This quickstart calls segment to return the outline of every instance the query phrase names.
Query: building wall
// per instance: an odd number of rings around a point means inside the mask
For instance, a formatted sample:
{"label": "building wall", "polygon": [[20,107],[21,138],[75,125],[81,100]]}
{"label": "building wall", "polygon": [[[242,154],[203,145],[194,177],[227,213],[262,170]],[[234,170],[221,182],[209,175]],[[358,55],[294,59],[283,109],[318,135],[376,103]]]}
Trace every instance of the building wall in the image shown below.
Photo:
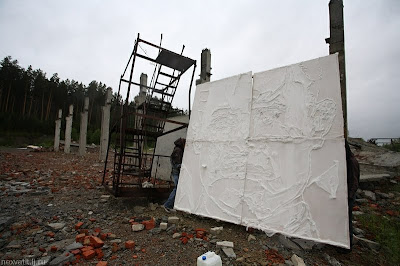
{"label": "building wall", "polygon": [[[174,146],[174,141],[180,138],[186,138],[187,128],[182,129],[163,136],[158,138],[156,148],[155,155],[162,155],[169,157],[159,157],[155,156],[153,163],[152,174],[153,178],[155,176],[164,180],[171,180],[171,173],[170,156],[173,150]],[[184,116],[179,116],[167,119],[172,120],[179,122],[188,123],[190,118],[186,115]],[[166,122],[164,129],[164,132],[174,129],[182,125],[170,123]]]}

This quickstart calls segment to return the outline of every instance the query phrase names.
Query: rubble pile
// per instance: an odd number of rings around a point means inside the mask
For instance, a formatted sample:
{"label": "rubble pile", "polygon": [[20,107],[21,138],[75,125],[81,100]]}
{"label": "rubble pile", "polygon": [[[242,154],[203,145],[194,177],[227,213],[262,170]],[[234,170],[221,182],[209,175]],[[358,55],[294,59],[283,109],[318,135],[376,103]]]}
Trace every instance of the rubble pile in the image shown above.
{"label": "rubble pile", "polygon": [[[381,189],[379,184],[365,185],[357,192],[357,201],[353,211],[356,218],[354,231],[357,243],[352,253],[343,255],[337,252],[336,248],[300,239],[292,239],[279,235],[268,236],[260,231],[232,224],[179,212],[167,213],[160,207],[161,201],[149,202],[145,199],[116,198],[106,192],[101,183],[103,164],[97,163],[97,154],[89,154],[81,158],[75,155],[51,152],[32,153],[28,150],[0,151],[0,260],[9,261],[26,259],[44,265],[72,265],[76,264],[105,265],[193,265],[199,255],[212,250],[221,256],[224,265],[312,265],[316,264],[345,265],[350,261],[354,264],[366,264],[361,258],[369,252],[381,252],[380,244],[369,237],[368,232],[357,223],[357,215],[372,211],[387,215],[399,216],[398,207],[400,193],[390,192]],[[384,182],[400,180],[391,177]]]}

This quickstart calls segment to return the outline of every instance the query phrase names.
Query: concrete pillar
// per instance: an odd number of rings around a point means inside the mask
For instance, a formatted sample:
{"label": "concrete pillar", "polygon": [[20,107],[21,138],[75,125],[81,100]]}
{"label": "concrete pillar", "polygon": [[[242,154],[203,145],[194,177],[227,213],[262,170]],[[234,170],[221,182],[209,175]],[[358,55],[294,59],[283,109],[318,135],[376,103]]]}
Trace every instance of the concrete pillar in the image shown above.
{"label": "concrete pillar", "polygon": [[84,110],[81,114],[80,132],[79,147],[79,155],[82,156],[86,153],[87,135],[88,114],[89,104],[89,97],[85,97],[84,106]]}
{"label": "concrete pillar", "polygon": [[200,79],[197,79],[196,81],[196,85],[211,81],[210,80],[211,75],[211,53],[209,49],[203,49],[201,55],[201,60]]}
{"label": "concrete pillar", "polygon": [[331,0],[329,3],[330,32],[330,37],[324,40],[329,44],[329,53],[331,54],[338,53],[339,66],[340,80],[341,90],[342,106],[344,122],[344,135],[346,139],[348,135],[347,116],[347,108],[346,85],[345,57],[344,29],[343,8],[343,0]]}
{"label": "concrete pillar", "polygon": [[103,106],[101,110],[102,112],[101,132],[100,143],[100,151],[99,158],[101,161],[105,161],[108,145],[109,136],[110,120],[111,101],[112,97],[112,89],[110,88],[108,89],[107,90],[106,95],[105,106]]}
{"label": "concrete pillar", "polygon": [[66,118],[66,122],[65,137],[64,152],[66,153],[70,153],[71,137],[72,128],[73,114],[73,107],[72,103],[69,107],[69,112],[67,117]]}
{"label": "concrete pillar", "polygon": [[[139,93],[136,100],[136,106],[138,106],[142,104],[146,101],[147,85],[147,74],[142,73],[140,77],[140,84],[141,84]],[[143,85],[145,86],[142,86]]]}
{"label": "concrete pillar", "polygon": [[60,141],[61,123],[62,113],[62,109],[59,109],[58,114],[58,116],[55,122],[55,130],[54,147],[54,151],[58,152],[59,150]]}
{"label": "concrete pillar", "polygon": [[[141,73],[140,80],[140,84],[143,85],[147,86],[147,74],[143,73]],[[138,94],[146,94],[147,90],[147,88],[143,86],[140,86],[140,93]]]}

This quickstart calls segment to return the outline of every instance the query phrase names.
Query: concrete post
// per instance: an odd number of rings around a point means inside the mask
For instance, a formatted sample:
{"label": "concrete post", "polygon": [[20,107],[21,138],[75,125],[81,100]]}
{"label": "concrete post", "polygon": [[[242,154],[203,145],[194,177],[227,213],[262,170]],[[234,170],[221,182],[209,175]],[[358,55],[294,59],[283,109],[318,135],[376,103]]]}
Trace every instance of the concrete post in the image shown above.
{"label": "concrete post", "polygon": [[72,103],[69,107],[69,113],[67,117],[66,118],[66,122],[65,137],[64,152],[66,153],[70,153],[71,137],[72,128],[73,112],[73,107]]}
{"label": "concrete post", "polygon": [[58,114],[58,116],[55,122],[55,130],[54,147],[54,151],[58,152],[59,150],[60,141],[61,123],[62,113],[62,109],[59,109]]}
{"label": "concrete post", "polygon": [[200,79],[197,79],[196,81],[196,85],[211,81],[210,80],[211,75],[211,53],[209,49],[203,49],[201,55],[201,66]]}
{"label": "concrete post", "polygon": [[140,84],[141,84],[139,93],[137,97],[136,104],[138,106],[142,104],[146,101],[147,83],[147,74],[142,73],[140,77]]}
{"label": "concrete post", "polygon": [[100,143],[100,151],[99,158],[101,161],[105,161],[108,145],[109,136],[110,120],[111,101],[112,97],[112,89],[110,88],[108,89],[107,90],[106,95],[105,106],[103,106],[101,110],[102,112],[101,132]]}
{"label": "concrete post", "polygon": [[348,135],[347,116],[347,108],[346,85],[345,57],[344,29],[343,8],[343,0],[331,0],[329,3],[330,32],[330,37],[325,40],[329,45],[329,53],[331,54],[338,53],[339,66],[340,80],[341,90],[342,106],[344,122],[344,136],[346,139]]}
{"label": "concrete post", "polygon": [[79,155],[81,156],[85,155],[86,151],[87,137],[87,131],[88,117],[89,101],[89,97],[85,97],[84,104],[84,110],[81,114],[80,132],[79,147]]}

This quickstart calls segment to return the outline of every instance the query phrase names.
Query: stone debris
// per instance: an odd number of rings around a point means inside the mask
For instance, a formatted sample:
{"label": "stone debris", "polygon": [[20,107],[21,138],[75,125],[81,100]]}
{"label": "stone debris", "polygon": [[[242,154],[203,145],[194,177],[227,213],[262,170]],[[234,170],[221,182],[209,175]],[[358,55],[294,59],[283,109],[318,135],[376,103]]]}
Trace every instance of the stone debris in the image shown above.
{"label": "stone debris", "polygon": [[289,238],[283,235],[279,235],[279,237],[278,238],[280,243],[285,247],[290,250],[300,251],[301,249],[298,245]]}
{"label": "stone debris", "polygon": [[219,241],[221,242],[216,242],[217,249],[219,246],[220,248],[225,247],[230,248],[234,248],[234,243],[229,241]]}
{"label": "stone debris", "polygon": [[224,253],[228,258],[232,258],[236,259],[236,255],[233,249],[234,248],[223,247],[222,250]]}
{"label": "stone debris", "polygon": [[380,244],[376,242],[363,238],[353,235],[354,242],[359,244],[372,250],[377,251],[380,249]]}
{"label": "stone debris", "polygon": [[63,254],[57,257],[50,261],[49,265],[53,265],[55,266],[62,265],[73,260],[74,259],[74,255],[73,254],[68,252],[64,252]]}
{"label": "stone debris", "polygon": [[133,211],[137,214],[143,214],[145,209],[145,207],[139,206],[135,206],[133,209]]}
{"label": "stone debris", "polygon": [[210,230],[210,231],[212,234],[216,234],[216,235],[221,233],[223,231],[223,227],[222,226],[220,227],[212,227]]}
{"label": "stone debris", "polygon": [[55,230],[60,230],[65,227],[65,223],[49,223],[48,226]]}
{"label": "stone debris", "polygon": [[255,241],[256,241],[256,237],[254,235],[250,234],[249,234],[248,238],[248,242]]}
{"label": "stone debris", "polygon": [[174,239],[181,237],[182,234],[180,233],[174,233],[172,237]]}
{"label": "stone debris", "polygon": [[353,216],[356,216],[364,214],[364,212],[360,211],[354,211],[352,212]]}
{"label": "stone debris", "polygon": [[168,223],[175,224],[177,224],[179,222],[179,218],[175,216],[171,216],[173,217],[168,217]]}
{"label": "stone debris", "polygon": [[338,261],[333,257],[332,257],[325,253],[324,256],[324,257],[328,262],[331,266],[341,266],[341,263]]}
{"label": "stone debris", "polygon": [[303,259],[295,254],[293,254],[291,258],[291,260],[294,266],[306,266],[306,264],[305,264]]}
{"label": "stone debris", "polygon": [[149,203],[149,207],[151,211],[155,211],[157,209],[158,205],[157,203]]}
{"label": "stone debris", "polygon": [[376,201],[376,196],[374,192],[366,190],[365,189],[362,193],[363,196],[373,201]]}
{"label": "stone debris", "polygon": [[311,240],[299,239],[290,239],[298,245],[304,250],[312,250],[314,248],[320,249],[321,248],[324,246],[323,244],[315,242]]}
{"label": "stone debris", "polygon": [[132,231],[136,232],[144,230],[145,226],[142,224],[133,224],[132,227]]}
{"label": "stone debris", "polygon": [[160,224],[160,229],[162,230],[166,230],[168,226],[168,224],[163,222],[161,223]]}

